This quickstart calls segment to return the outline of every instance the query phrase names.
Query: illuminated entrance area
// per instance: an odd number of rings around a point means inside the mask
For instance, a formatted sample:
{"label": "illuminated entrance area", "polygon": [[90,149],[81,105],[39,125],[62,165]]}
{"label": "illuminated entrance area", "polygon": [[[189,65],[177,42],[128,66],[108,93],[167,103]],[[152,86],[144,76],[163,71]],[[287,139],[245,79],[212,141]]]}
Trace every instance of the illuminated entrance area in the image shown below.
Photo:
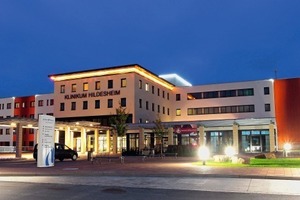
{"label": "illuminated entrance area", "polygon": [[233,144],[233,136],[232,131],[212,131],[206,133],[206,140],[207,144],[210,148],[210,152],[215,153],[221,153],[222,154],[227,146],[232,146]]}
{"label": "illuminated entrance area", "polygon": [[241,130],[239,134],[240,138],[239,136],[240,143],[239,141],[240,147],[240,151],[243,152],[255,153],[260,152],[269,152],[270,150],[270,141],[269,130],[243,130],[242,132]]}

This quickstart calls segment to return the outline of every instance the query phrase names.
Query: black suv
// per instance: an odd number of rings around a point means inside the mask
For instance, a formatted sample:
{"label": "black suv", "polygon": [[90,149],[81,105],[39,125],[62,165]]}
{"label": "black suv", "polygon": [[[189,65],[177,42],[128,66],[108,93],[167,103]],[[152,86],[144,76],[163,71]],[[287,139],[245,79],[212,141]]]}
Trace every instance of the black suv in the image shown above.
{"label": "black suv", "polygon": [[[73,161],[77,160],[78,156],[78,153],[67,146],[63,144],[57,143],[55,143],[55,159],[62,161],[65,159],[72,159]],[[36,144],[34,148],[33,157],[36,161],[37,159],[37,148],[38,144]]]}

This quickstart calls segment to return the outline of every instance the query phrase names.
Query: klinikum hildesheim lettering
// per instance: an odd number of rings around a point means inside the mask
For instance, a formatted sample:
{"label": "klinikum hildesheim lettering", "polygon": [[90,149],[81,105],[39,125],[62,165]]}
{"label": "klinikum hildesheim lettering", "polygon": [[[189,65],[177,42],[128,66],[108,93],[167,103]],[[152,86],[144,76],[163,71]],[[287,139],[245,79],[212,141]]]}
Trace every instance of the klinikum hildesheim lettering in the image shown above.
{"label": "klinikum hildesheim lettering", "polygon": [[71,94],[65,95],[65,99],[72,99],[85,98],[96,97],[109,96],[120,95],[120,90],[112,90],[110,91],[101,91],[97,92],[85,93]]}

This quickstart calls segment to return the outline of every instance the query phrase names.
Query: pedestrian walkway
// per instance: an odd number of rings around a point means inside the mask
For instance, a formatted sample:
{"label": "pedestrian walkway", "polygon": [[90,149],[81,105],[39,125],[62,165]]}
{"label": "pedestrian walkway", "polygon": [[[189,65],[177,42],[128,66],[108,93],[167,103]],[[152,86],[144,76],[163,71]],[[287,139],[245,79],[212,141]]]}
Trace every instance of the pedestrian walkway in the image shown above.
{"label": "pedestrian walkway", "polygon": [[285,168],[263,167],[215,167],[199,164],[198,158],[190,158],[180,157],[176,158],[172,157],[168,157],[163,159],[159,158],[149,158],[143,161],[142,157],[126,157],[123,164],[116,160],[109,162],[104,162],[100,164],[90,162],[83,155],[79,160],[75,161],[67,160],[63,162],[56,161],[54,167],[44,168],[38,168],[35,161],[31,158],[20,159],[4,159],[0,160],[0,175],[28,175],[51,176],[60,175],[95,176],[136,176],[159,177],[167,176],[174,177],[220,177],[243,178],[277,179],[286,180],[300,180],[300,168]]}

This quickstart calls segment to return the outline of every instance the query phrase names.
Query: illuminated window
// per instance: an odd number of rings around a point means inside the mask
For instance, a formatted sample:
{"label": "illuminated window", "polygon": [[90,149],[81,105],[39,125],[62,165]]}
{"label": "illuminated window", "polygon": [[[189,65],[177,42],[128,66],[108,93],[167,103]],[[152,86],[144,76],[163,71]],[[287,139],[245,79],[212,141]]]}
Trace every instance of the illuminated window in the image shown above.
{"label": "illuminated window", "polygon": [[15,103],[15,108],[20,108],[20,103],[18,102]]}
{"label": "illuminated window", "polygon": [[96,81],[95,84],[95,90],[100,90],[101,89],[101,85],[100,81]]}
{"label": "illuminated window", "polygon": [[76,92],[76,84],[72,84],[71,88],[72,86],[71,91],[72,92]]}
{"label": "illuminated window", "polygon": [[22,108],[26,108],[26,103],[24,102],[22,102]]}
{"label": "illuminated window", "polygon": [[126,78],[122,78],[124,79],[121,79],[121,87],[123,88],[127,86],[127,82]]}
{"label": "illuminated window", "polygon": [[60,88],[60,93],[65,93],[65,85],[61,85]]}
{"label": "illuminated window", "polygon": [[181,109],[176,109],[176,116],[181,116]]}
{"label": "illuminated window", "polygon": [[145,85],[145,91],[149,91],[149,84],[147,82]]}
{"label": "illuminated window", "polygon": [[87,83],[83,83],[83,91],[88,91],[88,83],[86,82]]}

